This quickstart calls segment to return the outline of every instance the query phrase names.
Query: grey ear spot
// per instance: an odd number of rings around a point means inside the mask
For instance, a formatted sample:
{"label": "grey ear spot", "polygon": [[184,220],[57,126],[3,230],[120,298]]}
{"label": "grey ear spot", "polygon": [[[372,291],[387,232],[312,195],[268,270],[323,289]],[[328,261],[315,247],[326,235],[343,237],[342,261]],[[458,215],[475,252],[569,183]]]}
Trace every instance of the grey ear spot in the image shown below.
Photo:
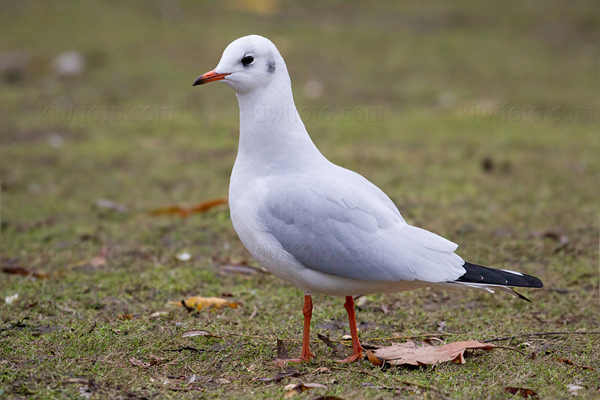
{"label": "grey ear spot", "polygon": [[276,68],[275,61],[271,59],[267,61],[267,72],[271,73],[275,72]]}

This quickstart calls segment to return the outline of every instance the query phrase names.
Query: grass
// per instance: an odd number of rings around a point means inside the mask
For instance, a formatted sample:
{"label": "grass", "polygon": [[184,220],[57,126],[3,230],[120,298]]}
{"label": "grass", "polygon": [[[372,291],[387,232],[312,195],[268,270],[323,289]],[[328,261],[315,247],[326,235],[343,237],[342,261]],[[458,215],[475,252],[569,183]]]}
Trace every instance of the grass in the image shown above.
{"label": "grass", "polygon": [[[270,364],[276,353],[276,337],[284,340],[292,356],[300,351],[302,292],[262,272],[247,276],[220,274],[218,267],[226,262],[247,262],[257,267],[233,232],[226,206],[185,219],[148,216],[148,210],[173,204],[190,204],[226,195],[237,144],[237,105],[232,91],[220,85],[191,89],[194,78],[215,66],[225,45],[239,36],[256,32],[272,38],[285,57],[307,128],[319,148],[331,160],[366,176],[390,195],[410,223],[435,231],[460,244],[460,255],[474,262],[522,271],[541,277],[546,288],[525,293],[533,304],[500,295],[426,290],[368,297],[357,313],[363,342],[378,343],[373,339],[436,333],[447,341],[491,338],[532,332],[596,330],[600,322],[598,261],[600,176],[598,106],[600,17],[593,1],[513,4],[462,1],[437,3],[408,2],[400,6],[337,2],[301,6],[294,3],[263,1],[261,7],[233,1],[216,3],[93,3],[5,2],[0,19],[0,50],[25,52],[30,61],[15,81],[4,74],[0,83],[0,161],[2,228],[0,247],[3,265],[15,264],[50,275],[47,280],[2,273],[0,280],[0,300],[18,293],[17,301],[0,303],[0,398],[282,398],[286,383],[317,382],[328,386],[295,397],[310,399],[323,393],[344,398],[436,398],[436,392],[402,384],[404,380],[436,388],[452,398],[509,398],[505,386],[531,388],[543,398],[571,398],[567,384],[583,386],[578,393],[583,398],[599,397],[600,339],[595,334],[519,338],[501,343],[536,355],[535,360],[507,350],[471,354],[464,365],[446,364],[435,367],[378,369],[367,362],[341,366],[330,361],[336,357],[323,343],[313,343],[314,362],[296,367],[306,375],[268,384],[256,379],[277,374]],[[336,340],[348,333],[342,300],[316,295],[312,339],[320,332]],[[242,303],[242,308],[190,313],[166,303],[194,295],[225,296]],[[51,72],[51,58],[68,49],[84,54],[88,64],[83,76],[61,80]],[[128,206],[127,215],[93,207],[97,199],[108,199]],[[96,268],[89,265],[104,246],[109,250],[107,264]],[[203,328],[220,337],[181,337],[182,332]],[[155,356],[165,360],[148,368],[136,367],[129,360],[151,361]],[[317,99],[305,87],[310,80],[324,87]],[[375,112],[377,118],[363,119],[345,112]],[[193,258],[183,263],[174,256],[188,250]],[[366,385],[400,387],[398,394]],[[555,360],[563,357],[594,371]]]}

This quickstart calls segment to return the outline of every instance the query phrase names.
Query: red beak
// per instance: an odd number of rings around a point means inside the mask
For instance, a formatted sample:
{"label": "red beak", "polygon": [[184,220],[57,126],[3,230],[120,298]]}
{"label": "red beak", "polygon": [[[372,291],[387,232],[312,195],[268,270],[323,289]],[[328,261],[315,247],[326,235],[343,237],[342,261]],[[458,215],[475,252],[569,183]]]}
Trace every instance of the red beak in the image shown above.
{"label": "red beak", "polygon": [[194,81],[193,86],[201,85],[207,83],[215,81],[223,80],[227,75],[230,75],[230,73],[217,73],[213,70],[203,74]]}

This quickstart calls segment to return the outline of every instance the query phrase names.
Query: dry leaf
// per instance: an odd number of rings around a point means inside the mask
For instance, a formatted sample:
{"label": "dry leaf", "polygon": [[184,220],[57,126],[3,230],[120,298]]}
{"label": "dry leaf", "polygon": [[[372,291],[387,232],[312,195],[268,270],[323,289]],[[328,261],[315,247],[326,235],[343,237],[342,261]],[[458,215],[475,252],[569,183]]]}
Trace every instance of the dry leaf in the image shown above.
{"label": "dry leaf", "polygon": [[445,343],[442,339],[435,337],[430,337],[422,340],[423,343],[431,346],[442,345]]}
{"label": "dry leaf", "polygon": [[151,360],[148,362],[143,361],[139,359],[132,357],[128,361],[134,366],[144,368],[148,368],[155,365],[159,364],[165,360],[164,358],[153,355],[149,355],[151,356],[147,357]]}
{"label": "dry leaf", "polygon": [[278,337],[277,339],[277,354],[276,359],[282,359],[284,360],[289,358],[287,349],[283,341],[281,341]]}
{"label": "dry leaf", "polygon": [[394,365],[413,365],[417,366],[433,364],[450,361],[463,364],[465,361],[463,355],[465,350],[470,349],[492,350],[495,346],[491,344],[486,344],[475,341],[464,341],[451,343],[441,346],[433,346],[429,345],[423,346],[417,346],[415,342],[395,343],[390,346],[367,352],[368,357],[371,362],[376,365],[380,365],[385,362]]}
{"label": "dry leaf", "polygon": [[125,314],[117,316],[118,319],[123,320],[131,320],[137,318],[137,314]]}
{"label": "dry leaf", "polygon": [[579,391],[582,389],[584,389],[585,388],[581,386],[576,384],[568,384],[566,385],[568,392],[574,396],[577,396]]}
{"label": "dry leaf", "polygon": [[528,398],[538,398],[539,396],[537,393],[530,389],[524,388],[508,387],[504,387],[505,390],[513,395],[517,395],[521,397]]}
{"label": "dry leaf", "polygon": [[287,385],[284,389],[286,392],[283,398],[289,398],[308,390],[312,389],[317,388],[327,389],[327,386],[322,384],[316,383],[301,383],[297,384],[293,384]]}
{"label": "dry leaf", "polygon": [[141,360],[131,357],[129,360],[129,361],[133,366],[145,368],[148,368],[152,365],[148,362],[145,362]]}
{"label": "dry leaf", "polygon": [[336,355],[342,359],[345,358],[344,351],[346,347],[342,344],[335,345],[329,338],[329,337],[322,335],[319,333],[317,333],[318,338],[322,341],[335,352]]}
{"label": "dry leaf", "polygon": [[[186,306],[192,308],[196,308],[197,310],[201,310],[207,308],[219,308],[224,307],[237,308],[242,304],[235,302],[231,302],[227,300],[221,298],[213,297],[206,297],[194,296],[184,300]],[[183,306],[182,302],[174,302],[172,301],[168,304],[179,306]]]}
{"label": "dry leaf", "polygon": [[192,257],[190,253],[186,251],[185,251],[175,255],[175,258],[180,261],[187,261],[191,260]]}
{"label": "dry leaf", "polygon": [[182,336],[183,337],[193,337],[197,336],[214,337],[219,337],[205,330],[195,330],[193,331],[188,331],[183,333]]}
{"label": "dry leaf", "polygon": [[161,311],[157,311],[150,315],[149,318],[153,319],[156,318],[167,315],[168,313],[169,312]]}
{"label": "dry leaf", "polygon": [[99,255],[92,259],[90,263],[91,267],[96,268],[103,266],[106,264],[107,258],[108,248],[105,246],[101,248]]}
{"label": "dry leaf", "polygon": [[126,206],[107,199],[98,199],[95,203],[95,207],[99,209],[106,209],[120,213],[124,214],[128,211]]}
{"label": "dry leaf", "polygon": [[561,362],[563,362],[567,364],[589,370],[595,370],[595,368],[588,366],[584,366],[576,363],[568,359],[560,358],[555,358],[554,360]]}
{"label": "dry leaf", "polygon": [[46,272],[33,270],[23,267],[15,265],[11,265],[9,266],[4,266],[2,270],[5,273],[25,276],[29,276],[42,279],[48,279],[49,275]]}
{"label": "dry leaf", "polygon": [[149,363],[151,364],[149,365],[156,365],[161,363],[166,360],[165,359],[165,358],[154,355],[150,355],[148,358],[150,359]]}
{"label": "dry leaf", "polygon": [[178,205],[160,208],[150,211],[150,215],[154,216],[165,215],[177,215],[182,218],[186,218],[195,213],[202,213],[207,211],[217,206],[228,203],[227,199],[222,198],[220,199],[216,199],[210,200],[200,203],[195,206],[188,208],[177,206]]}
{"label": "dry leaf", "polygon": [[367,357],[370,362],[375,365],[383,365],[384,361],[376,356],[374,354],[372,350],[368,350],[367,353]]}
{"label": "dry leaf", "polygon": [[5,303],[9,305],[12,305],[14,301],[15,301],[19,298],[19,294],[18,293],[13,295],[7,296],[5,298]]}

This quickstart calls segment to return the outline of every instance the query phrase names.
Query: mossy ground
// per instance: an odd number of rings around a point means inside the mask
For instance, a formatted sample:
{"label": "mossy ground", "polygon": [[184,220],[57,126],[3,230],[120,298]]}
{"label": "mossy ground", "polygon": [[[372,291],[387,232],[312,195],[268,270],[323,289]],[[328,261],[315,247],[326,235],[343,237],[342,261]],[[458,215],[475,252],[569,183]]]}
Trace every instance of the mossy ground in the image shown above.
{"label": "mossy ground", "polygon": [[[526,293],[533,305],[504,295],[426,290],[401,294],[369,296],[358,312],[361,340],[437,333],[448,341],[491,338],[532,332],[597,330],[600,321],[598,248],[600,176],[598,98],[600,79],[600,18],[595,1],[569,2],[411,2],[396,6],[385,3],[334,2],[307,4],[265,1],[251,7],[244,2],[176,3],[156,2],[100,3],[3,2],[0,18],[0,50],[25,52],[31,60],[20,78],[0,82],[0,161],[2,229],[0,247],[3,265],[15,264],[50,274],[48,280],[0,274],[0,398],[282,398],[287,382],[320,382],[329,387],[296,396],[307,399],[324,393],[347,399],[436,398],[435,392],[414,388],[397,392],[364,387],[368,384],[393,387],[406,380],[438,388],[452,398],[507,398],[506,386],[530,388],[544,398],[570,398],[569,383],[584,387],[577,392],[584,398],[599,397],[600,339],[593,334],[519,338],[502,343],[536,355],[535,360],[507,350],[472,354],[464,365],[446,364],[435,367],[378,369],[367,362],[341,366],[330,361],[335,357],[323,343],[313,343],[314,361],[297,369],[307,375],[267,384],[254,379],[273,375],[276,338],[284,338],[292,355],[299,353],[302,292],[265,273],[243,276],[219,274],[218,266],[226,261],[247,261],[255,267],[232,228],[226,206],[185,219],[148,216],[149,209],[225,197],[237,146],[238,111],[234,94],[224,84],[192,89],[193,79],[216,65],[225,46],[239,36],[256,32],[272,38],[285,58],[307,127],[318,147],[331,160],[366,176],[391,196],[409,222],[439,233],[460,244],[460,255],[473,262],[523,271],[541,277],[546,288]],[[336,339],[348,333],[342,299],[315,296],[313,340],[318,332]],[[242,308],[190,313],[166,303],[194,295],[219,296],[229,294]],[[87,70],[78,78],[60,79],[51,73],[50,59],[68,49],[81,52],[87,59]],[[127,205],[127,215],[93,207],[99,198]],[[104,246],[109,250],[107,264],[94,268],[88,264]],[[165,360],[148,368],[135,367],[128,359],[152,360],[152,355]],[[203,328],[220,337],[182,337],[181,332]],[[182,263],[173,256],[186,249],[193,259]],[[563,357],[593,370],[558,362]],[[3,299],[16,293],[20,297],[10,305]]]}

